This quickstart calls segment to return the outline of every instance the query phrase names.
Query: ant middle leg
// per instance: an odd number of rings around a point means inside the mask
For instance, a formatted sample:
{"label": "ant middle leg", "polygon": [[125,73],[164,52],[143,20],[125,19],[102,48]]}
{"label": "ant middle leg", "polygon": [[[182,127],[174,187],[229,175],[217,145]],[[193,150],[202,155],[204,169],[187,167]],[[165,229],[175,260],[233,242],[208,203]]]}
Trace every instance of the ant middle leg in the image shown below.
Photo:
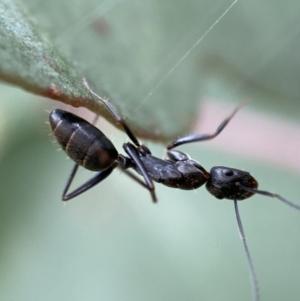
{"label": "ant middle leg", "polygon": [[[149,175],[141,159],[141,153],[139,153],[137,149],[130,143],[124,143],[123,146],[124,149],[127,154],[131,159],[139,170],[145,181],[145,186],[149,191],[150,192],[153,203],[157,203],[157,198],[155,192],[155,187],[152,180]],[[128,174],[131,178],[133,177],[132,173],[127,172],[127,176]],[[147,154],[148,148],[143,149],[145,150]]]}
{"label": "ant middle leg", "polygon": [[[140,170],[145,181],[145,185],[150,192],[153,202],[156,203],[157,199],[156,195],[154,191],[154,185],[146,170],[146,169],[139,156],[144,156],[151,153],[149,149],[145,146],[141,144],[137,138],[133,133],[126,123],[124,119],[121,117],[113,106],[108,100],[101,97],[92,90],[89,86],[85,78],[83,80],[83,84],[90,93],[99,100],[101,101],[111,114],[119,125],[121,125],[128,136],[133,143],[136,147],[136,148],[129,143],[124,143],[123,147],[126,152]],[[132,178],[134,176],[128,171],[125,173]],[[136,177],[134,179],[139,182]]]}
{"label": "ant middle leg", "polygon": [[174,141],[167,146],[167,150],[170,150],[180,145],[181,145],[189,143],[202,141],[214,139],[215,137],[219,135],[238,111],[249,102],[249,100],[245,100],[235,108],[233,112],[225,119],[223,120],[214,133],[208,134],[193,134],[182,137]]}

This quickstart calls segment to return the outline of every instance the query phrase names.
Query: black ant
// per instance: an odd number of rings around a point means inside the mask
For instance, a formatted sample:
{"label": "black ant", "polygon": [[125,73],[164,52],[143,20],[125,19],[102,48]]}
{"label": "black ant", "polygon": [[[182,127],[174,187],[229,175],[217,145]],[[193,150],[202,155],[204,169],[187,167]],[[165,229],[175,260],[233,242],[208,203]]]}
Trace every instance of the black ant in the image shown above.
{"label": "black ant", "polygon": [[[110,112],[118,124],[122,126],[131,141],[123,144],[123,148],[127,156],[118,153],[111,141],[97,128],[85,120],[69,112],[58,109],[54,109],[50,114],[49,118],[52,131],[56,139],[68,156],[76,163],[68,179],[62,195],[62,200],[67,201],[83,193],[104,180],[117,167],[121,168],[127,175],[149,190],[154,203],[157,202],[153,181],[163,184],[169,187],[187,190],[197,189],[206,183],[207,190],[218,199],[228,199],[234,201],[236,216],[239,230],[244,246],[250,271],[254,297],[255,301],[260,300],[257,278],[246,240],[238,208],[237,202],[249,198],[255,194],[259,194],[275,198],[300,211],[300,206],[289,201],[277,194],[257,189],[259,183],[247,172],[232,168],[220,166],[213,167],[208,173],[197,161],[192,159],[186,154],[173,148],[183,144],[213,139],[219,135],[240,108],[245,105],[245,102],[241,104],[220,124],[215,132],[211,134],[201,134],[189,135],[178,139],[168,145],[166,149],[167,158],[160,159],[152,155],[150,150],[140,142],[114,108],[107,100],[102,98],[90,89],[85,79],[83,82],[88,91],[100,101]],[[89,170],[97,172],[97,174],[72,192],[68,193],[69,188],[80,165]],[[144,178],[144,182],[137,176],[128,170],[131,168]]]}

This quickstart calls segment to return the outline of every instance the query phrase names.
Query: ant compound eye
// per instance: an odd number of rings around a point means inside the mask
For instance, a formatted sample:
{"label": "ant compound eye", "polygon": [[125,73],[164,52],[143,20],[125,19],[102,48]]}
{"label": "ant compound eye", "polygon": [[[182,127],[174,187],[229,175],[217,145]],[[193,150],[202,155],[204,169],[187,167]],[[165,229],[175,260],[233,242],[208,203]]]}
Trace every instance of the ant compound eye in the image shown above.
{"label": "ant compound eye", "polygon": [[234,175],[234,171],[233,173],[232,169],[223,169],[223,173],[226,177],[230,177]]}
{"label": "ant compound eye", "polygon": [[212,168],[210,172],[210,177],[206,184],[206,187],[209,192],[217,198],[222,199],[238,200],[242,200],[251,197],[253,193],[247,191],[236,185],[236,183],[240,183],[242,185],[249,188],[256,189],[258,185],[257,181],[247,172],[241,170],[219,166]]}

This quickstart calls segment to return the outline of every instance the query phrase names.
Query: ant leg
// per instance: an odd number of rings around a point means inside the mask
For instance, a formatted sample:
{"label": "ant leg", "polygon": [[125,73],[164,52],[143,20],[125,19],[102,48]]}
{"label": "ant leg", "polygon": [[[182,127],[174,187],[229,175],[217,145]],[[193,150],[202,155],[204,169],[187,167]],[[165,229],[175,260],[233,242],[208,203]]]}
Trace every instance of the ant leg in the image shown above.
{"label": "ant leg", "polygon": [[140,158],[140,154],[138,153],[136,149],[132,144],[128,143],[124,143],[123,146],[124,150],[133,161],[137,167],[140,171],[142,176],[143,176],[145,181],[145,185],[149,191],[151,195],[153,203],[156,203],[157,201],[156,195],[154,189],[155,191],[155,188],[152,179],[150,178],[144,165]]}
{"label": "ant leg", "polygon": [[251,281],[254,299],[254,301],[259,301],[260,299],[259,291],[259,287],[257,278],[254,266],[247,243],[245,234],[241,220],[238,208],[237,200],[234,200],[234,202],[236,217],[238,225],[239,232],[242,240],[247,259],[248,264],[250,271]]}
{"label": "ant leg", "polygon": [[169,150],[167,149],[166,151],[167,157],[166,159],[174,163],[175,162],[182,161],[186,161],[191,159],[191,157],[187,154],[177,150]]}
{"label": "ant leg", "polygon": [[[108,110],[112,115],[118,124],[122,126],[124,130],[135,146],[138,148],[139,152],[135,149],[136,148],[128,143],[123,145],[123,147],[126,152],[134,162],[141,172],[144,178],[146,183],[145,185],[150,192],[153,202],[158,202],[154,190],[154,185],[147,172],[140,158],[140,155],[150,154],[150,150],[144,146],[140,144],[137,138],[130,129],[127,125],[124,119],[118,114],[116,110],[111,103],[110,103],[105,99],[96,94],[89,86],[85,78],[83,78],[83,84],[89,92],[95,97],[102,102],[102,103]],[[127,172],[126,172],[131,178],[134,174]]]}
{"label": "ant leg", "polygon": [[[93,187],[108,177],[111,173],[118,165],[117,161],[116,163],[115,163],[107,169],[96,174],[96,175],[69,194],[67,194],[67,192],[72,181],[67,180],[69,181],[65,188],[63,192],[62,199],[63,201],[67,201],[79,195]],[[73,179],[78,167],[77,163],[74,167],[70,177],[73,181]]]}
{"label": "ant leg", "polygon": [[[64,189],[63,192],[62,196],[62,200],[69,200],[70,198],[65,199],[65,197],[69,188],[73,181],[78,170],[79,165],[75,163],[70,175],[68,179]],[[92,123],[94,125],[96,124],[100,116],[96,115]],[[71,197],[72,198],[78,195],[78,194],[75,195]],[[82,193],[81,191],[80,193]],[[68,198],[68,195],[67,196]]]}
{"label": "ant leg", "polygon": [[130,177],[131,179],[135,181],[139,184],[145,188],[149,189],[148,188],[148,186],[137,176],[132,172],[130,170],[122,169],[121,167],[122,173],[123,173]]}
{"label": "ant leg", "polygon": [[113,106],[108,100],[103,98],[98,95],[93,91],[92,91],[87,82],[85,78],[83,78],[83,84],[90,93],[95,97],[102,102],[112,115],[114,117],[118,124],[122,126],[128,136],[134,144],[138,147],[142,146],[136,137],[127,125],[124,119],[118,114],[116,110]]}
{"label": "ant leg", "polygon": [[170,150],[180,145],[186,144],[187,143],[203,141],[212,139],[219,135],[227,125],[237,112],[239,110],[248,103],[249,100],[246,100],[239,105],[238,105],[232,113],[224,120],[220,124],[215,132],[211,134],[193,134],[182,137],[169,144],[167,147],[167,150]]}
{"label": "ant leg", "polygon": [[74,164],[73,168],[69,177],[66,184],[64,189],[63,192],[62,196],[62,200],[65,200],[65,197],[70,186],[73,181],[76,174],[79,166],[78,164]]}

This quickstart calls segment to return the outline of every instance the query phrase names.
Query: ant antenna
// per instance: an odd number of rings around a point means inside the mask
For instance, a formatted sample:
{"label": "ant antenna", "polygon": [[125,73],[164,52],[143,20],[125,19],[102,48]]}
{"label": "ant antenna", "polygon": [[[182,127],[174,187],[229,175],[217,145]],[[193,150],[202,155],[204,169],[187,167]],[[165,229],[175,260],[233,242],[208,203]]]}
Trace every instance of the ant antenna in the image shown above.
{"label": "ant antenna", "polygon": [[256,194],[260,194],[266,196],[274,198],[276,198],[284,203],[289,206],[295,209],[300,211],[300,205],[294,203],[286,199],[279,195],[279,194],[266,191],[254,189],[242,185],[238,182],[237,181],[236,185],[245,190]]}
{"label": "ant antenna", "polygon": [[[251,280],[254,298],[255,301],[260,301],[258,282],[256,274],[253,263],[248,246],[246,242],[246,239],[238,208],[237,201],[238,200],[234,200],[235,210],[238,226],[239,230],[243,243],[247,258],[248,264],[250,270]],[[262,190],[253,189],[245,186],[241,184],[238,182],[234,183],[242,189],[249,192],[266,196],[274,198],[276,198],[284,203],[289,206],[297,210],[300,210],[300,205],[294,203],[284,198],[278,194]]]}
{"label": "ant antenna", "polygon": [[234,200],[234,202],[236,217],[238,225],[239,232],[242,240],[247,259],[248,265],[250,272],[251,281],[254,299],[254,301],[259,301],[260,299],[259,291],[259,287],[257,278],[253,262],[247,243],[245,234],[240,216],[238,208],[237,200]]}

